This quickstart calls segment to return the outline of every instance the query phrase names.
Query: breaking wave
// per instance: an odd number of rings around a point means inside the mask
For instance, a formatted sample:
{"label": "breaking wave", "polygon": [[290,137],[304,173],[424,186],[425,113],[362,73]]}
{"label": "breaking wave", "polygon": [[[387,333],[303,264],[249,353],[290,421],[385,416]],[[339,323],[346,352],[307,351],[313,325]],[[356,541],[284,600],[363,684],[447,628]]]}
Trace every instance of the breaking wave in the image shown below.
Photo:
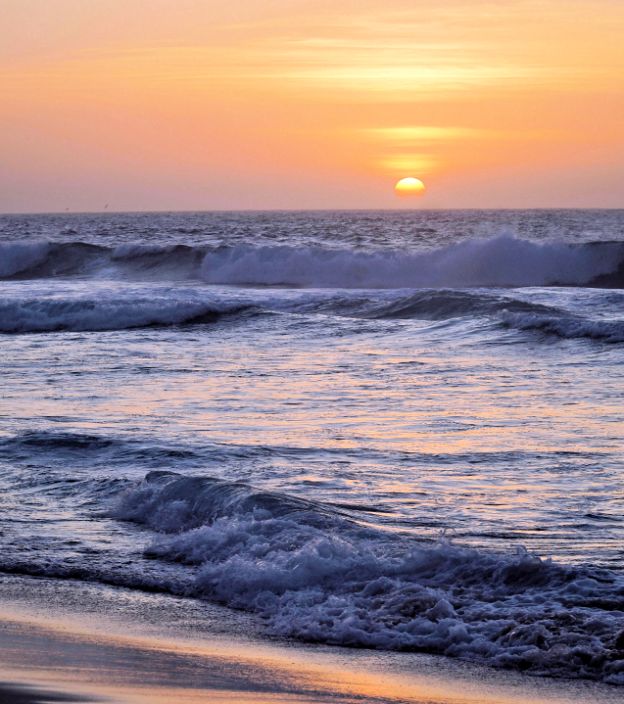
{"label": "breaking wave", "polygon": [[624,255],[624,248],[621,244],[572,246],[558,243],[541,244],[509,237],[465,241],[429,252],[414,253],[398,252],[367,252],[315,249],[295,249],[287,247],[233,248],[206,254],[202,264],[202,277],[212,283],[280,285],[293,285],[314,287],[363,288],[424,288],[484,286],[507,287],[553,285],[584,285],[599,276],[612,273]]}
{"label": "breaking wave", "polygon": [[155,533],[144,554],[165,564],[181,564],[193,574],[192,586],[185,585],[189,594],[260,614],[273,634],[329,644],[438,653],[498,666],[518,668],[538,674],[588,677],[624,685],[624,579],[614,572],[588,567],[568,567],[521,552],[511,555],[482,552],[445,543],[425,543],[365,526],[337,508],[207,477],[186,477],[170,472],[153,472],[123,495],[115,517],[147,526]]}
{"label": "breaking wave", "polygon": [[167,246],[128,244],[112,247],[82,243],[21,242],[0,244],[0,278],[37,278],[59,276],[85,276],[142,280],[203,280],[209,283],[233,285],[351,288],[431,288],[488,286],[505,287],[565,285],[592,285],[617,288],[624,286],[624,244],[620,242],[577,244],[573,245],[560,242],[538,242],[505,236],[486,239],[471,239],[429,251],[345,250],[314,247],[264,246],[202,247],[178,244]]}

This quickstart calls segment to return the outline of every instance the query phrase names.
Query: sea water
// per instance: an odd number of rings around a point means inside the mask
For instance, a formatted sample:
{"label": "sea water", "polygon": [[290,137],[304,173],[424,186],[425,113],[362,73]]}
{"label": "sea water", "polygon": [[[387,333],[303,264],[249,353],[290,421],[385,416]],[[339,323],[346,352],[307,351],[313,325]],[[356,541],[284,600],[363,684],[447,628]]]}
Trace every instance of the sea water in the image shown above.
{"label": "sea water", "polygon": [[345,646],[430,652],[547,675],[584,676],[624,685],[624,429],[624,211],[410,211],[10,215],[0,217],[0,487],[0,572],[96,582],[216,602],[254,614],[267,635]]}

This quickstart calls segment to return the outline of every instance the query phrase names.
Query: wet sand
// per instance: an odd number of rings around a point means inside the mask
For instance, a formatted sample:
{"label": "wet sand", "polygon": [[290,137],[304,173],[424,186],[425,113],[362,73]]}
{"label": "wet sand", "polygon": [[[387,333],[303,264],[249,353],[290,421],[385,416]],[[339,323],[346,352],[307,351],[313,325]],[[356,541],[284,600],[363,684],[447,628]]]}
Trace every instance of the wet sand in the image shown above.
{"label": "wet sand", "polygon": [[61,584],[29,578],[1,578],[0,585],[0,703],[25,704],[70,701],[105,701],[120,704],[280,703],[380,704],[386,702],[413,704],[614,704],[621,701],[621,688],[532,677],[481,668],[440,657],[313,646],[260,639],[245,615],[187,600],[69,582]]}
{"label": "wet sand", "polygon": [[56,692],[52,692],[45,690],[40,690],[8,684],[0,683],[0,704],[46,704],[54,702],[87,702],[84,698]]}

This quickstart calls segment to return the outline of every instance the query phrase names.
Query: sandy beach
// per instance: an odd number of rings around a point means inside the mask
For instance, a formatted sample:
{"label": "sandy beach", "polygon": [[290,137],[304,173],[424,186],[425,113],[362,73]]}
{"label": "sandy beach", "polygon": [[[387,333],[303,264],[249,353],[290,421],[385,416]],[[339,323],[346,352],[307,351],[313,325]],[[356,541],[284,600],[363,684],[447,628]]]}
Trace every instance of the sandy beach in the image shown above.
{"label": "sandy beach", "polygon": [[533,702],[552,704],[610,704],[619,701],[619,689],[586,681],[568,681],[532,677],[482,668],[444,658],[405,653],[391,653],[262,641],[254,633],[254,623],[245,615],[189,600],[145,594],[69,581],[60,584],[43,579],[4,576],[1,583],[0,642],[0,703],[27,704],[60,701],[135,703],[206,702],[256,704],[267,702],[346,703],[417,702],[423,704],[514,704]]}

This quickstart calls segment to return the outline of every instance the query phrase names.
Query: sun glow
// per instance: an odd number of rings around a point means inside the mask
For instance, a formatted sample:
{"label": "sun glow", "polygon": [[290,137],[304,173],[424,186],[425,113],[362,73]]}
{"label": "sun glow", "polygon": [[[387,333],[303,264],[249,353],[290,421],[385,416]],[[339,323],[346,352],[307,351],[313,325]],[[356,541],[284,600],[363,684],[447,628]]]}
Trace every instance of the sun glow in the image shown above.
{"label": "sun glow", "polygon": [[424,191],[390,188],[401,177],[418,174],[438,207],[546,207],[552,205],[620,207],[624,146],[621,36],[624,26],[624,3],[613,0],[520,0],[501,4],[486,0],[371,0],[333,4],[322,0],[241,0],[237,3],[153,0],[159,11],[147,12],[145,0],[112,0],[80,3],[75,0],[4,0],[0,25],[0,211],[98,210],[108,201],[114,210],[404,207],[396,195],[419,195]]}
{"label": "sun glow", "polygon": [[406,177],[399,180],[395,185],[395,194],[402,197],[411,196],[415,196],[422,195],[426,188],[424,183],[420,179],[413,177]]}

